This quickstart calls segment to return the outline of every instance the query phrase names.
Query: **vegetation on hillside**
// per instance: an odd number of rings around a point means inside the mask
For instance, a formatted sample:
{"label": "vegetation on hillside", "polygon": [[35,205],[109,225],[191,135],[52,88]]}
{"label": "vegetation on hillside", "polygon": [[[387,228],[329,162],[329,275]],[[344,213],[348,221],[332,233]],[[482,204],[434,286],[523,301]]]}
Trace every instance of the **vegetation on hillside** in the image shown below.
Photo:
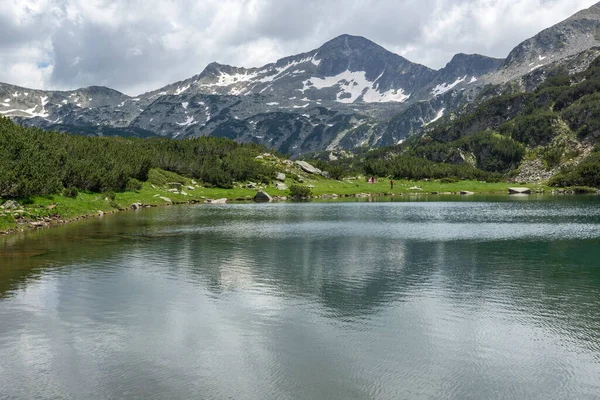
{"label": "vegetation on hillside", "polygon": [[77,190],[95,192],[134,190],[140,187],[140,182],[147,181],[152,168],[157,168],[202,181],[207,186],[231,188],[234,181],[246,181],[269,182],[276,172],[268,164],[256,162],[255,157],[266,149],[255,145],[241,145],[227,139],[207,137],[186,140],[106,138],[87,137],[18,126],[6,118],[0,117],[0,198],[24,198],[36,195],[46,195],[60,193],[66,188],[65,194],[76,195]]}

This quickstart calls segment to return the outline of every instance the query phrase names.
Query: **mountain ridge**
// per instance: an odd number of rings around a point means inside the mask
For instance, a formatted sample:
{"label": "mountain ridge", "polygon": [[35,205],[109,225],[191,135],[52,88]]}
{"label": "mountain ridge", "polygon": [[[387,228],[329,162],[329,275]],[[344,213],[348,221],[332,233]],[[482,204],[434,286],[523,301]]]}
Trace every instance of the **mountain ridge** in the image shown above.
{"label": "mountain ridge", "polygon": [[[51,129],[57,128],[100,135],[121,130],[130,134],[153,135],[178,138],[205,136],[224,136],[240,142],[254,142],[297,156],[307,152],[323,150],[350,150],[361,146],[375,147],[397,143],[476,100],[488,85],[503,85],[512,82],[529,91],[543,81],[550,71],[564,63],[572,69],[582,69],[591,61],[584,56],[575,63],[569,58],[599,45],[600,31],[600,2],[518,44],[506,60],[477,54],[456,54],[444,67],[437,70],[410,61],[361,36],[341,35],[310,51],[285,57],[259,67],[245,68],[212,62],[194,76],[133,97],[108,88],[94,86],[70,91],[39,91],[0,83],[0,114],[10,117],[22,124]],[[536,56],[540,65],[529,65]]]}

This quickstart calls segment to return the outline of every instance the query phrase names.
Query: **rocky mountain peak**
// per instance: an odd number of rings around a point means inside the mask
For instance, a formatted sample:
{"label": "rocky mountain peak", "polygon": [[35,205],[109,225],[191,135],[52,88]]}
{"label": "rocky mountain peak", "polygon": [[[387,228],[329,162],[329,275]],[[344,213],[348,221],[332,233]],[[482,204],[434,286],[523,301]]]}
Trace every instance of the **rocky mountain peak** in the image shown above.
{"label": "rocky mountain peak", "polygon": [[569,18],[542,31],[533,37],[522,42],[511,51],[496,75],[491,80],[494,84],[518,78],[548,64],[582,52],[589,49],[600,45],[600,2],[588,8],[575,14]]}
{"label": "rocky mountain peak", "polygon": [[451,60],[441,71],[451,74],[458,75],[464,74],[474,76],[479,76],[496,70],[501,66],[505,59],[501,59],[489,57],[478,54],[471,54],[457,53]]}
{"label": "rocky mountain peak", "polygon": [[589,19],[596,20],[600,19],[600,2],[599,2],[586,9],[580,11],[576,13],[565,21],[572,21]]}

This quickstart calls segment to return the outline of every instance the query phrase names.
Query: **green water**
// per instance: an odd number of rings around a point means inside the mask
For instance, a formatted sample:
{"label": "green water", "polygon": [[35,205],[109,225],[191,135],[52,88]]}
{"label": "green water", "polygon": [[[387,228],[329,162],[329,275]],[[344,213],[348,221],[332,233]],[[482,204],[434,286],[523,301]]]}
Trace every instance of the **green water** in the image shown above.
{"label": "green water", "polygon": [[434,196],[423,201],[280,204],[172,207],[131,212],[53,229],[0,238],[0,399],[555,399],[600,399],[600,197],[559,197],[475,197],[447,203]]}

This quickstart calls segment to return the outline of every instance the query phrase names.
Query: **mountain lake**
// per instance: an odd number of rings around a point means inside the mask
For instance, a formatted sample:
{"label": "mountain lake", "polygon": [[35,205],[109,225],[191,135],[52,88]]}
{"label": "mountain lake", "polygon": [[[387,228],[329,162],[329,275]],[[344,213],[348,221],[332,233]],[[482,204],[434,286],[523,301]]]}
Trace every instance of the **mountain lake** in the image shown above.
{"label": "mountain lake", "polygon": [[600,398],[600,196],[481,196],[457,197],[423,196],[367,201],[176,206],[126,212],[44,230],[24,232],[0,238],[0,399],[587,399]]}

